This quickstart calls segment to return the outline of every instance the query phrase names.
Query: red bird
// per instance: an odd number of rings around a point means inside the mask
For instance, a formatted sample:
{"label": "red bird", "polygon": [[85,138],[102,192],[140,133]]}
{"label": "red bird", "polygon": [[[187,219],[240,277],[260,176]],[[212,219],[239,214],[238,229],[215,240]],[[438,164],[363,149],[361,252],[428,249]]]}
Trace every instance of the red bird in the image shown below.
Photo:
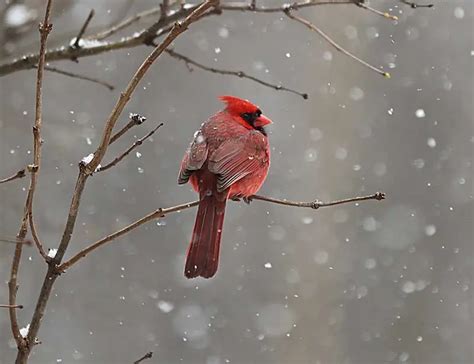
{"label": "red bird", "polygon": [[246,100],[231,96],[221,96],[220,98],[226,105],[225,109],[212,116],[202,124],[200,129],[194,133],[194,137],[182,160],[178,180],[178,184],[184,184],[190,181],[200,200],[191,241],[187,253],[184,275],[188,278],[202,277],[209,278],[215,275],[218,266],[220,243],[227,199],[247,198],[253,195],[259,190],[267,175],[270,163],[270,153],[268,140],[264,126],[273,122],[264,116],[259,108]]}

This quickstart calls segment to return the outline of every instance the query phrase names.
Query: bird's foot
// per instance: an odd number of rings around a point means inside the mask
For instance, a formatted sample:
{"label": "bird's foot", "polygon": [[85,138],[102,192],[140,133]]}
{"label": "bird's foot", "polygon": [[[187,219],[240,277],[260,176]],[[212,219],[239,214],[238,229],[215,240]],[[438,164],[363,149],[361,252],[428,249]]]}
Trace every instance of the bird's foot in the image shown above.
{"label": "bird's foot", "polygon": [[250,204],[252,202],[253,198],[252,196],[247,196],[249,197],[243,197],[243,201],[247,204]]}

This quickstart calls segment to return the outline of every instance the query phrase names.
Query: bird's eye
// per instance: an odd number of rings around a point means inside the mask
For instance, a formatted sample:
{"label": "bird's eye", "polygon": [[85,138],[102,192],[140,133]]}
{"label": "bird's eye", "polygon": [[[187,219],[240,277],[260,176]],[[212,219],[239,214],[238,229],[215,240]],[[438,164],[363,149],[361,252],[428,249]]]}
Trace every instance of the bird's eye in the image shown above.
{"label": "bird's eye", "polygon": [[250,124],[254,124],[253,123],[255,120],[255,114],[253,113],[245,113],[241,114],[241,116],[244,120]]}
{"label": "bird's eye", "polygon": [[251,125],[253,125],[257,118],[258,119],[262,114],[262,113],[260,109],[258,109],[255,112],[251,113],[245,113],[241,114],[241,116],[245,121]]}

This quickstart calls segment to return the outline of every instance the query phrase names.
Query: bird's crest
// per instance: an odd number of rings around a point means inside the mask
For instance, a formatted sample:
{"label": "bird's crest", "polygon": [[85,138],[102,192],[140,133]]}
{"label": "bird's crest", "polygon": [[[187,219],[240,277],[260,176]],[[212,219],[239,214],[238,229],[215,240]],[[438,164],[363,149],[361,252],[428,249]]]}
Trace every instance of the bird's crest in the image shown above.
{"label": "bird's crest", "polygon": [[223,101],[227,105],[226,109],[231,113],[235,115],[240,115],[246,113],[253,113],[258,110],[258,107],[251,103],[250,101],[233,96],[224,95],[226,96],[219,96],[219,99]]}

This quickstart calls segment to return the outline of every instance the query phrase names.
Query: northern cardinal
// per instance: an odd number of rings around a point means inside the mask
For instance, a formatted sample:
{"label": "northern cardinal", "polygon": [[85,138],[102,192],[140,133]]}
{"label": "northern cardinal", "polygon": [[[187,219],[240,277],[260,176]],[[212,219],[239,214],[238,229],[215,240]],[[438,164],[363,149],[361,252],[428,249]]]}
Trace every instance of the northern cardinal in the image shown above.
{"label": "northern cardinal", "polygon": [[224,109],[212,116],[202,124],[200,129],[195,132],[194,137],[182,160],[178,180],[178,184],[184,184],[190,181],[194,190],[199,193],[199,204],[191,241],[187,253],[184,275],[188,278],[202,277],[209,278],[215,275],[218,267],[219,253],[226,203],[227,199],[249,198],[259,190],[267,175],[270,163],[270,153],[268,140],[264,126],[273,123],[270,119],[264,116],[259,108],[249,101],[232,96],[221,96],[220,99],[227,105]]}

